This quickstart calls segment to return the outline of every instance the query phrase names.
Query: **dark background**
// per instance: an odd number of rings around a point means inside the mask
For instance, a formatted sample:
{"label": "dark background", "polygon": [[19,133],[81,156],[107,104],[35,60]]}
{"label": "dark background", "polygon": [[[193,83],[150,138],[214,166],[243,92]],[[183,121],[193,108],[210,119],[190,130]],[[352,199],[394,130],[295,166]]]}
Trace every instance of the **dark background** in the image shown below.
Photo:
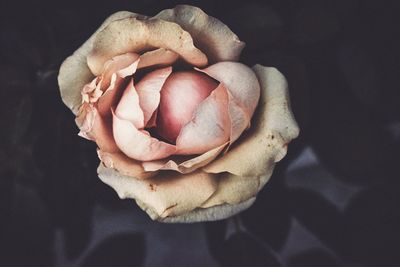
{"label": "dark background", "polygon": [[107,16],[118,10],[127,10],[152,16],[163,9],[174,7],[177,1],[146,0],[138,1],[7,1],[1,1],[0,12],[0,266],[97,266],[248,266],[327,267],[340,266],[371,267],[400,266],[400,189],[399,185],[400,145],[400,115],[399,80],[400,74],[399,10],[391,1],[335,0],[316,0],[214,1],[187,1],[223,21],[247,44],[241,59],[246,64],[258,63],[277,67],[288,79],[293,110],[301,129],[301,136],[290,145],[287,157],[278,164],[270,181],[260,193],[255,205],[235,218],[217,222],[173,225],[153,222],[130,200],[119,200],[115,192],[97,178],[96,169],[98,162],[94,144],[78,137],[73,115],[61,102],[56,78],[61,62],[82,44]]}

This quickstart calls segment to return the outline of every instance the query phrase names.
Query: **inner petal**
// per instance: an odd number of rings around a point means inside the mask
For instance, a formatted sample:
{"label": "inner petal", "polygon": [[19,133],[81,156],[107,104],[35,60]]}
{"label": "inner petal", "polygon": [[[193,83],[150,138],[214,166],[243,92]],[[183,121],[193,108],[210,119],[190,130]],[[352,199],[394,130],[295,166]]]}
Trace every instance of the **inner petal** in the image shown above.
{"label": "inner petal", "polygon": [[158,116],[157,119],[157,131],[160,136],[173,143],[175,142],[183,126],[189,122],[190,122],[196,109],[201,102],[208,97],[217,86],[217,82],[208,76],[196,71],[179,71],[171,74],[163,85],[161,92],[161,97]]}

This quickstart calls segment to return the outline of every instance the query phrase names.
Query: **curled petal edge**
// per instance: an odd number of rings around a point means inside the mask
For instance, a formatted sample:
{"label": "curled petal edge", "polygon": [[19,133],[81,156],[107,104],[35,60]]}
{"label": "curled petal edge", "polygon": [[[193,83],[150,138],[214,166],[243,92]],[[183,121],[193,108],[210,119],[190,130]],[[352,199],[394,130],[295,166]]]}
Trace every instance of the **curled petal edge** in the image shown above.
{"label": "curled petal edge", "polygon": [[96,35],[113,21],[134,16],[138,16],[138,14],[126,11],[121,11],[115,13],[108,17],[98,29],[91,35],[89,39],[70,56],[66,59],[65,59],[60,68],[58,78],[58,82],[60,89],[61,97],[66,106],[76,115],[77,115],[82,102],[81,89],[95,77],[87,65],[87,57],[91,51]]}

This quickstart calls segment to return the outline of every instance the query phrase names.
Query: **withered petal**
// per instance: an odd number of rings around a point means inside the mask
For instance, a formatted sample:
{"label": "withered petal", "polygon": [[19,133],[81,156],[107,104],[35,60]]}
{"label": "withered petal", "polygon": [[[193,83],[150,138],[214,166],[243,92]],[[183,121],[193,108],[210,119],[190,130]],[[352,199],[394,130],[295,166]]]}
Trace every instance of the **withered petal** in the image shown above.
{"label": "withered petal", "polygon": [[97,152],[99,158],[105,166],[105,167],[114,169],[123,175],[133,177],[136,179],[146,179],[153,176],[157,174],[157,172],[151,172],[145,171],[140,162],[130,158],[121,152],[106,152],[99,149]]}
{"label": "withered petal", "polygon": [[214,63],[222,61],[238,61],[241,52],[245,45],[245,43],[239,40],[238,36],[231,31],[224,23],[213,17],[208,15],[200,9],[200,8],[188,5],[179,5],[172,9],[167,9],[162,11],[154,17],[179,24],[182,28],[190,33],[194,41],[195,45],[201,49],[206,54],[209,59],[210,63]]}
{"label": "withered petal", "polygon": [[138,69],[154,66],[169,66],[173,64],[179,57],[180,56],[176,53],[170,50],[163,48],[158,48],[158,49],[145,52],[140,57],[140,61],[138,67]]}
{"label": "withered petal", "polygon": [[84,86],[91,81],[94,77],[88,66],[86,57],[90,53],[96,35],[107,26],[110,22],[131,16],[138,16],[134,13],[125,11],[115,13],[106,19],[103,23],[89,39],[78,49],[62,63],[58,77],[58,82],[60,89],[62,99],[66,106],[70,108],[75,115],[77,114],[82,103],[81,91]]}
{"label": "withered petal", "polygon": [[189,33],[183,30],[178,24],[154,18],[143,18],[129,17],[124,19],[118,20],[112,22],[95,36],[92,49],[87,58],[88,66],[95,75],[99,75],[103,70],[103,66],[105,62],[114,56],[125,53],[130,52],[134,53],[156,48],[164,48],[172,51],[176,53],[184,60],[190,64],[196,66],[205,66],[208,62],[206,55],[202,53],[199,49],[194,46],[193,41]]}
{"label": "withered petal", "polygon": [[230,149],[223,157],[219,158],[203,168],[206,172],[215,173],[228,172],[241,177],[259,177],[269,172],[273,166],[268,162],[276,162],[280,160],[285,156],[287,149],[287,144],[299,135],[299,129],[290,108],[287,83],[284,77],[277,69],[265,67],[258,65],[253,67],[261,86],[261,95],[259,104],[253,119],[253,125],[237,144]]}
{"label": "withered petal", "polygon": [[188,174],[182,174],[175,172],[162,172],[155,176],[144,180],[140,180],[127,176],[121,174],[112,169],[106,168],[101,163],[98,169],[98,174],[101,180],[113,188],[118,194],[121,199],[128,198],[133,198],[142,205],[143,209],[152,214],[157,218],[165,218],[171,216],[176,216],[190,211],[198,207],[212,195],[216,189],[216,181],[212,175],[199,171]]}

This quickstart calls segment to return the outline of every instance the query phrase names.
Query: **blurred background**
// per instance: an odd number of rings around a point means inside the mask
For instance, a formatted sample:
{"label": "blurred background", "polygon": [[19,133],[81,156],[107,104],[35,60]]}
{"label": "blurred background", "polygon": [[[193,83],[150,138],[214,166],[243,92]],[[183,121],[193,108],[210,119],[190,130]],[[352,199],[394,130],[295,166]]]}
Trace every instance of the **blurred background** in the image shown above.
{"label": "blurred background", "polygon": [[[187,1],[135,0],[91,1],[2,1],[0,6],[0,266],[57,266],[117,266],[202,266],[371,267],[400,267],[400,182],[400,104],[399,89],[400,65],[399,10],[393,1],[359,0],[341,0]],[[293,111],[301,129],[301,135],[289,145],[288,155],[278,164],[270,181],[260,193],[256,202],[250,209],[232,219],[215,222],[188,224],[164,224],[151,221],[131,200],[119,200],[115,192],[97,178],[96,170],[98,163],[95,144],[77,136],[78,130],[74,123],[74,116],[61,101],[57,83],[58,70],[61,62],[81,45],[109,15],[116,11],[127,10],[152,16],[179,3],[193,4],[227,24],[247,45],[240,60],[249,65],[257,63],[278,68],[288,79]]]}

